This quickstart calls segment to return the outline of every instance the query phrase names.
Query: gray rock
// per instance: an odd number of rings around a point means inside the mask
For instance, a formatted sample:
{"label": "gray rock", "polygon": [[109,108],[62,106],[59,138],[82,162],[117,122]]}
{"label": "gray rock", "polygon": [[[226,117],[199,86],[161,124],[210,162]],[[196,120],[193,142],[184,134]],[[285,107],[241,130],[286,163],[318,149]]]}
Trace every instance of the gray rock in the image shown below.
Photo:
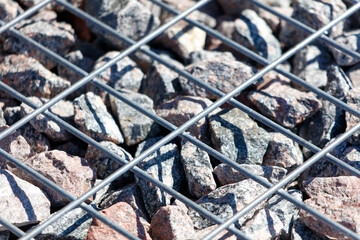
{"label": "gray rock", "polygon": [[275,166],[284,168],[290,171],[303,163],[303,158],[302,153],[298,145],[291,139],[281,134],[282,133],[270,133],[270,140],[269,145],[264,157],[263,166]]}
{"label": "gray rock", "polygon": [[216,114],[209,116],[209,126],[211,138],[214,148],[222,153],[226,156],[240,164],[261,164],[269,142],[270,136],[265,130],[259,127],[255,121],[254,121],[247,115],[238,109],[225,109]]}
{"label": "gray rock", "polygon": [[[241,167],[245,168],[249,172],[258,176],[264,177],[265,178],[272,183],[276,183],[286,176],[287,170],[283,168],[274,166],[275,167],[246,164],[241,164]],[[214,172],[221,186],[238,182],[239,182],[249,178],[240,172],[231,167],[224,163],[223,163],[215,167]]]}
{"label": "gray rock", "polygon": [[[163,146],[158,150],[144,159],[138,166],[149,174],[149,175],[175,190],[179,191],[185,176],[184,175],[183,168],[180,159],[180,155],[176,145],[172,143]],[[171,195],[162,191],[161,189],[142,178],[138,178],[138,183],[141,189],[146,209],[151,218],[162,206],[170,205]],[[158,139],[151,138],[139,144],[137,151],[137,154],[139,154],[155,143]]]}
{"label": "gray rock", "polygon": [[[95,170],[98,178],[104,179],[123,166],[120,162],[112,159],[99,149],[89,144],[84,158]],[[122,158],[128,161],[132,161],[132,156],[124,149],[112,142],[108,141],[103,141],[99,143],[104,147],[117,155]],[[134,177],[132,172],[127,172],[121,176],[112,183],[118,186],[124,186],[129,184],[134,181]]]}
{"label": "gray rock", "polygon": [[[70,139],[71,135],[63,128],[57,124],[57,123],[41,114],[39,114],[33,119],[29,122],[34,129],[40,133],[44,133],[47,137],[53,141],[66,141]],[[71,117],[71,111],[73,117],[73,108],[71,102],[68,106],[64,100],[62,100],[56,104],[57,106],[54,105],[52,108],[56,110],[58,108],[62,108],[63,110],[62,114],[67,112],[66,108],[70,108],[69,112]],[[29,106],[24,103],[20,104],[21,109],[21,113],[22,117],[26,116],[34,110]],[[29,97],[29,100],[36,104],[40,106],[44,104],[49,101],[49,99],[34,97]],[[55,111],[55,115],[57,112],[61,114],[61,112]],[[64,116],[70,116],[68,114]],[[51,112],[51,107],[50,109]]]}
{"label": "gray rock", "polygon": [[194,64],[192,63],[200,62],[206,60],[210,60],[213,58],[222,57],[227,58],[232,61],[234,61],[236,60],[232,53],[230,52],[211,51],[207,50],[202,50],[198,51],[194,51],[190,53],[189,62],[189,64]]}
{"label": "gray rock", "polygon": [[[269,199],[269,200],[266,204],[266,209],[268,209],[272,211],[279,218],[283,225],[284,226],[281,231],[280,234],[284,239],[289,239],[289,238],[291,234],[291,228],[293,224],[294,219],[297,215],[299,210],[295,205],[279,196],[280,195],[276,195]],[[303,196],[301,191],[297,190],[289,190],[288,192],[291,196],[300,201],[304,200],[303,199]]]}
{"label": "gray rock", "polygon": [[[307,45],[306,47],[297,52],[293,60],[293,72],[298,76],[307,82],[316,87],[320,88],[324,88],[327,84],[328,79],[327,74],[327,70],[328,66],[334,62],[331,56],[326,48],[320,46],[312,45]],[[308,89],[298,84],[294,84],[295,88],[305,91],[309,91]]]}
{"label": "gray rock", "polygon": [[[325,0],[314,1],[310,0],[297,0],[294,5],[294,11],[291,17],[303,23],[316,30],[317,30],[329,23],[332,20],[339,16],[346,11],[346,5],[340,0],[334,0],[330,2]],[[284,30],[280,36],[281,42],[290,47],[302,40],[309,35],[299,28],[294,26],[290,23],[286,23]],[[328,34],[331,37],[335,37],[341,35],[343,31],[344,26],[344,22],[340,22],[340,23],[334,26]]]}
{"label": "gray rock", "polygon": [[[114,114],[120,126],[120,128],[124,136],[126,144],[129,146],[136,144],[144,140],[148,137],[157,135],[158,129],[158,125],[150,118],[141,113],[137,110],[113,96],[110,96],[110,102],[113,114]],[[153,108],[153,102],[148,96],[128,90],[122,89],[123,90],[118,90],[121,94],[123,96],[150,112],[155,114],[155,110]]]}
{"label": "gray rock", "polygon": [[[98,79],[103,82],[116,89],[117,90],[123,89],[123,88],[137,92],[140,88],[141,83],[144,77],[143,73],[133,60],[132,61],[129,57],[125,57],[119,61],[114,65],[112,67],[108,68],[99,75]],[[105,54],[98,59],[95,63],[93,69],[99,68],[121,53],[118,51],[110,51]],[[107,95],[107,92],[93,85],[89,85],[88,90],[92,91],[96,94],[102,97],[103,101]]]}
{"label": "gray rock", "polygon": [[[71,86],[70,82],[63,79],[54,74],[47,69],[36,60],[33,58],[20,54],[22,55],[9,55],[5,57],[3,61],[0,65],[0,80],[21,93],[27,96],[35,96],[40,97],[51,98],[55,96],[59,93]],[[8,98],[8,95],[2,93],[1,96],[2,97]]]}
{"label": "gray rock", "polygon": [[[231,217],[238,211],[250,203],[258,196],[265,192],[266,188],[250,179],[248,179],[240,182],[223,186],[218,188],[209,194],[199,199],[196,203],[207,210],[211,212],[221,219],[225,220]],[[201,216],[194,209],[189,209],[188,213],[192,220],[194,225],[195,229],[200,230],[215,224],[210,220]],[[264,204],[260,204],[252,210],[242,218],[235,222],[235,227],[240,227],[248,218],[253,216],[256,210],[260,209]]]}
{"label": "gray rock", "polygon": [[216,183],[213,176],[212,172],[213,170],[208,153],[196,146],[190,142],[183,140],[181,150],[181,161],[183,166],[187,181],[189,193],[197,198],[199,198],[207,194],[216,189]]}
{"label": "gray rock", "polygon": [[[348,48],[349,49],[356,52],[360,52],[360,43],[359,45],[360,31],[358,30],[352,30],[354,31],[344,33],[344,34],[335,38],[335,41],[339,43],[341,45]],[[336,48],[332,47],[330,47],[330,49],[334,57],[337,64],[341,66],[349,66],[354,65],[360,62],[359,58],[354,58],[344,53],[340,50]]]}
{"label": "gray rock", "polygon": [[[64,55],[69,52],[71,48],[75,46],[76,41],[76,37],[75,32],[71,25],[63,22],[60,23],[55,21],[35,20],[24,20],[19,23],[16,27],[17,30],[49,49],[63,56]],[[57,65],[57,62],[48,57],[39,50],[31,45],[31,44],[21,40],[11,35],[5,38],[3,45],[3,49],[6,51],[9,51],[13,53],[17,53],[26,54],[36,59],[44,65],[47,69],[51,69]]]}
{"label": "gray rock", "polygon": [[[349,106],[355,109],[360,109],[360,89],[358,88],[354,88],[349,91],[345,99],[348,105]],[[359,118],[347,112],[345,112],[346,127],[346,131],[353,127],[359,122]],[[360,143],[360,131],[356,131],[351,137],[347,139],[350,144],[356,145]]]}
{"label": "gray rock", "polygon": [[[11,223],[18,227],[38,223],[47,218],[50,214],[50,202],[41,189],[23,180],[6,170],[0,169],[0,190],[2,194],[0,199],[1,217]],[[2,225],[0,225],[0,231],[8,230]]]}
{"label": "gray rock", "polygon": [[[58,240],[62,239],[67,240],[79,240],[84,239],[89,229],[90,225],[92,221],[92,216],[84,210],[80,208],[75,208],[67,213],[59,219],[53,224],[43,230],[40,234],[35,237],[36,240],[45,240],[49,239],[54,240]],[[49,216],[52,217],[55,213]]]}
{"label": "gray rock", "polygon": [[24,11],[22,9],[17,2],[10,0],[1,0],[0,3],[0,19],[6,22],[10,21],[11,20],[16,17]]}
{"label": "gray rock", "polygon": [[[146,77],[142,83],[140,92],[150,97],[154,102],[156,106],[165,101],[173,98],[180,94],[182,90],[178,78],[178,74],[165,66],[155,61],[152,65]],[[179,68],[183,68],[183,65],[178,62],[174,60],[168,60]]]}
{"label": "gray rock", "polygon": [[278,80],[276,80],[268,84],[259,90],[256,90],[249,93],[248,97],[253,104],[265,115],[287,128],[294,128],[298,124],[315,114],[322,106],[321,101],[317,99],[315,94],[311,92],[307,93],[301,92]]}
{"label": "gray rock", "polygon": [[[246,80],[253,76],[256,70],[242,62],[229,60],[229,58],[221,56],[212,59],[194,63],[186,67],[185,70],[201,81],[209,85],[218,89],[223,92],[228,93]],[[187,95],[198,96],[207,98],[212,99],[218,99],[218,96],[208,91],[184,77],[180,76],[179,79],[182,87],[184,91]]]}
{"label": "gray rock", "polygon": [[77,98],[73,102],[75,115],[74,120],[79,129],[86,134],[98,141],[109,140],[107,141],[112,141],[117,144],[123,143],[124,141],[123,137],[115,121],[107,110],[107,109],[100,97],[91,92],[87,92],[89,93],[84,94]]}
{"label": "gray rock", "polygon": [[261,56],[271,61],[276,59],[281,56],[282,51],[281,48],[280,43],[273,34],[271,29],[264,20],[257,15],[255,11],[249,9],[242,11],[240,18],[235,20],[235,24],[234,31],[232,37],[235,41],[252,50],[256,51]]}
{"label": "gray rock", "polygon": [[[158,27],[160,23],[159,19],[153,15],[150,11],[139,2],[135,0],[123,0],[119,1],[115,0],[106,0],[104,1],[90,0],[85,2],[85,8],[87,12],[104,23],[107,24],[123,35],[136,41],[142,38],[148,34],[154,29]],[[101,38],[105,39],[110,44],[120,48],[124,48],[124,44],[122,41],[88,22],[89,27]]]}

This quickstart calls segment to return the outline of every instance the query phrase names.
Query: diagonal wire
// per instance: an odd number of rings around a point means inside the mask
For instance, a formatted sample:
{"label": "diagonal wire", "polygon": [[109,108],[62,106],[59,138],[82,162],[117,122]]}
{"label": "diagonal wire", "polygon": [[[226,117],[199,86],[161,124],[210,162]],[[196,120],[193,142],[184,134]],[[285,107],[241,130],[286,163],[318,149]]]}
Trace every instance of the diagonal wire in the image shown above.
{"label": "diagonal wire", "polygon": [[24,233],[26,232],[24,232],[20,229],[5,219],[0,216],[0,224],[7,228],[10,231],[17,236],[20,237],[26,234]]}

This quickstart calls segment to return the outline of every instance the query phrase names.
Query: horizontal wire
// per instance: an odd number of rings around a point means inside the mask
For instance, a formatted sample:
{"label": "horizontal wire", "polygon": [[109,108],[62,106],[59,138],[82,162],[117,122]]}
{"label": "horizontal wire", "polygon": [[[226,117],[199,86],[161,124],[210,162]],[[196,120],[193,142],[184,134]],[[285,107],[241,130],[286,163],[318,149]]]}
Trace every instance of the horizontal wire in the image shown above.
{"label": "horizontal wire", "polygon": [[[14,131],[22,126],[41,113],[45,111],[56,103],[70,94],[76,90],[82,87],[89,82],[94,78],[107,69],[125,57],[134,52],[143,45],[147,43],[155,38],[172,26],[197,9],[207,4],[210,0],[201,0],[188,9],[183,12],[175,17],[152,32],[137,42],[133,45],[126,49],[114,58],[100,67],[96,69],[83,78],[78,81],[71,86],[54,97],[37,109],[24,117],[15,123],[11,126],[0,133],[0,140],[4,139],[5,137],[9,135]],[[58,3],[63,1],[57,0]]]}

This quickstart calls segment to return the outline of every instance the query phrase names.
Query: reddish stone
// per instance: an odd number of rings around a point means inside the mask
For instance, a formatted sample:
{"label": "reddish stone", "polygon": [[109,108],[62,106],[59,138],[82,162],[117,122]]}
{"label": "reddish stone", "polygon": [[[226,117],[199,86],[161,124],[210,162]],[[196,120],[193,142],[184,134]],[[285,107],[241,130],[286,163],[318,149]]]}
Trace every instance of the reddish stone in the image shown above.
{"label": "reddish stone", "polygon": [[22,9],[17,2],[10,0],[0,0],[0,19],[6,22],[7,22],[11,20],[16,17],[24,11]]}
{"label": "reddish stone", "polygon": [[[102,214],[117,224],[122,228],[128,231],[138,238],[142,239],[151,240],[151,238],[140,221],[139,217],[128,203],[120,202],[108,208],[101,211]],[[93,221],[91,225],[85,240],[97,240],[101,239],[112,240],[127,240],[127,238],[99,220],[93,217]]]}

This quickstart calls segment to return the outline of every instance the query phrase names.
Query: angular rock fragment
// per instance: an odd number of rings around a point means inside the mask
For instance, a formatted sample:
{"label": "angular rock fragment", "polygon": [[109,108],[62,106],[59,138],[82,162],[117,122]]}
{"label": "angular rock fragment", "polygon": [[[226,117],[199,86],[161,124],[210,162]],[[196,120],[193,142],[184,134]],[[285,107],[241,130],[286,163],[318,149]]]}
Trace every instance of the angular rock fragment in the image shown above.
{"label": "angular rock fragment", "polygon": [[293,225],[291,229],[291,239],[294,240],[328,240],[330,239],[326,237],[314,231],[313,231],[305,225],[302,222],[298,215],[294,218],[294,220]]}
{"label": "angular rock fragment", "polygon": [[[264,177],[265,178],[272,183],[276,183],[286,176],[287,170],[283,168],[274,166],[274,167],[269,166],[265,166],[245,164],[241,164],[241,167],[245,168],[249,172],[258,176]],[[224,163],[222,163],[214,168],[214,173],[221,186],[238,182],[242,181],[249,178],[247,176],[231,167]]]}
{"label": "angular rock fragment", "polygon": [[275,166],[284,168],[288,170],[292,170],[303,163],[303,158],[302,153],[298,145],[294,141],[280,133],[270,133],[270,139],[268,148],[265,154],[264,159],[263,166]]}
{"label": "angular rock fragment", "polygon": [[[56,150],[44,152],[24,160],[24,163],[56,184],[77,198],[93,187],[96,177],[95,171],[87,164],[85,160],[76,156],[72,156],[64,152]],[[12,168],[11,171],[18,176],[40,187],[45,191],[51,202],[55,206],[61,206],[67,203],[68,201],[65,197],[56,192],[39,181],[35,180],[31,175],[18,168]]]}
{"label": "angular rock fragment", "polygon": [[[292,15],[292,19],[293,18],[310,27],[317,30],[324,26],[346,11],[346,5],[340,0],[335,0],[331,1],[323,0],[316,1],[308,0],[297,0],[294,5],[294,10]],[[280,39],[286,46],[290,47],[294,45],[298,42],[304,39],[309,34],[299,28],[294,26],[290,23],[286,23],[284,30],[281,35]],[[328,34],[331,37],[335,37],[341,35],[343,31],[344,27],[344,22],[335,25]]]}
{"label": "angular rock fragment", "polygon": [[69,141],[62,144],[56,146],[56,149],[62,151],[63,151],[71,155],[78,156],[84,158],[86,153],[86,144],[85,144],[82,142]]}
{"label": "angular rock fragment", "polygon": [[37,131],[34,127],[29,124],[26,124],[21,128],[19,130],[22,136],[26,139],[27,143],[31,146],[31,150],[36,153],[45,152],[43,151],[48,151],[51,149],[51,145],[48,137],[41,133]]}
{"label": "angular rock fragment", "polygon": [[195,231],[192,225],[192,222],[190,218],[187,213],[177,206],[170,205],[166,206],[160,208],[152,218],[151,223],[151,234],[153,238],[160,240],[183,239],[191,239],[195,236]]}
{"label": "angular rock fragment", "polygon": [[[102,22],[110,26],[123,35],[137,41],[147,35],[154,29],[159,26],[160,22],[158,18],[153,15],[150,11],[139,2],[135,0],[124,1],[110,0],[102,1],[100,2],[96,0],[90,0],[85,2],[85,8],[87,12],[98,19]],[[121,40],[102,30],[94,25],[88,23],[90,28],[101,38],[105,39],[110,44],[120,48],[127,46]]]}
{"label": "angular rock fragment", "polygon": [[[65,129],[60,126],[55,122],[47,117],[41,114],[39,114],[29,122],[34,129],[38,132],[43,133],[53,141],[65,141],[69,140],[71,136]],[[67,117],[74,116],[73,111],[73,107],[71,102],[67,102],[63,100],[57,103],[52,107],[51,106],[50,111],[55,110],[54,114],[58,113],[61,116]],[[22,117],[23,117],[33,112],[32,108],[24,103],[20,104],[21,109],[21,113]],[[44,104],[49,101],[49,99],[43,98],[33,97],[29,97],[28,99],[39,106]],[[62,111],[57,111],[58,108],[62,108]]]}
{"label": "angular rock fragment", "polygon": [[[25,20],[16,25],[16,29],[20,31],[23,34],[31,38],[37,42],[41,44],[47,48],[63,56],[74,46],[76,42],[76,38],[75,33],[70,24],[62,22],[61,23],[54,21],[49,22],[44,20]],[[26,54],[36,59],[44,65],[47,69],[51,69],[57,65],[57,62],[48,57],[42,52],[36,48],[34,48],[31,44],[24,41],[20,40],[14,36],[8,36],[4,41],[3,48],[5,51],[9,51],[13,53],[17,53]]]}
{"label": "angular rock fragment", "polygon": [[55,11],[49,10],[45,8],[41,9],[36,13],[36,14],[31,17],[32,20],[38,21],[42,20],[47,21],[56,21],[57,17],[57,13]]}
{"label": "angular rock fragment", "polygon": [[19,5],[17,2],[10,0],[0,0],[0,20],[7,22],[11,20],[16,17],[23,12],[23,10]]}
{"label": "angular rock fragment", "polygon": [[[355,88],[350,90],[345,98],[348,105],[349,106],[355,109],[360,109],[360,90],[359,88]],[[347,131],[356,125],[360,120],[360,119],[352,114],[351,114],[346,111],[345,113],[346,127],[346,131]],[[348,137],[348,142],[351,144],[356,145],[360,143],[360,131],[356,131],[349,139]]]}
{"label": "angular rock fragment", "polygon": [[19,106],[16,106],[12,107],[6,107],[4,111],[4,117],[6,121],[7,125],[11,126],[12,125],[16,122],[21,119],[21,107]]}
{"label": "angular rock fragment", "polygon": [[[17,159],[21,161],[25,160],[33,154],[30,146],[24,138],[25,137],[22,137],[18,131],[16,131],[11,134],[5,138],[0,141],[0,148],[2,149]],[[1,169],[5,168],[8,163],[6,159],[2,157],[0,157],[0,167]],[[0,132],[1,132],[8,128],[10,126],[4,126],[0,127]]]}
{"label": "angular rock fragment", "polygon": [[[328,66],[334,62],[331,56],[326,48],[320,46],[314,45],[307,45],[306,47],[297,52],[293,60],[293,64],[294,68],[292,72],[307,82],[316,87],[320,88],[324,88],[327,84],[328,79],[327,76],[327,70]],[[308,91],[308,89],[298,84],[294,84],[296,88],[301,90]]]}
{"label": "angular rock fragment", "polygon": [[255,11],[248,9],[241,12],[241,17],[235,20],[234,33],[233,31],[232,37],[235,41],[250,49],[255,51],[259,53],[259,55],[267,59],[271,62],[281,56],[281,52],[282,54],[280,43],[273,34],[271,29],[264,20],[257,15]]}
{"label": "angular rock fragment", "polygon": [[[50,215],[50,202],[45,194],[43,193],[41,189],[19,178],[10,172],[5,170],[0,169],[0,188],[1,196],[0,200],[1,216],[4,219],[18,227],[39,223]],[[7,230],[4,226],[0,225],[0,231]]]}
{"label": "angular rock fragment", "polygon": [[[133,60],[132,61],[129,57],[125,57],[119,61],[114,65],[112,67],[108,68],[99,75],[99,80],[118,90],[123,89],[123,88],[137,92],[139,91],[144,75],[143,73]],[[121,53],[118,51],[110,51],[105,54],[98,59],[95,63],[93,69],[97,69],[101,67]],[[107,93],[103,90],[90,84],[88,89],[101,96],[104,101]]]}
{"label": "angular rock fragment", "polygon": [[[110,102],[112,111],[116,118],[119,124],[127,145],[130,146],[138,143],[144,140],[148,137],[156,135],[158,130],[158,126],[153,120],[119,99],[113,96],[110,96]],[[150,112],[155,114],[155,110],[153,108],[153,102],[148,96],[125,89],[118,90],[123,97],[135,103]]]}
{"label": "angular rock fragment", "polygon": [[[176,145],[172,143],[163,146],[158,150],[144,159],[139,165],[140,168],[145,171],[151,176],[177,191],[179,191],[184,179],[184,174],[180,159],[180,155]],[[171,196],[168,193],[164,192],[158,187],[142,178],[138,178],[138,183],[141,189],[146,209],[151,218],[162,206],[170,205]],[[139,144],[135,157],[158,141],[158,138],[151,138]]]}
{"label": "angular rock fragment", "polygon": [[[146,77],[143,81],[141,87],[141,93],[145,94],[151,98],[156,106],[164,101],[169,100],[175,97],[180,94],[182,90],[178,78],[178,74],[165,66],[155,61],[152,65]],[[170,62],[182,69],[183,65],[178,62],[174,60]]]}
{"label": "angular rock fragment", "polygon": [[[117,224],[121,227],[140,239],[144,239],[149,240],[151,239],[145,228],[141,223],[138,216],[130,205],[124,202],[120,202],[108,208],[101,211],[102,214]],[[90,228],[84,240],[96,240],[100,239],[117,240],[124,240],[128,239],[109,226],[104,223],[96,218],[93,218]]]}
{"label": "angular rock fragment", "polygon": [[[302,183],[306,193],[311,197],[303,202],[333,220],[343,225],[358,234],[360,230],[360,205],[358,201],[360,194],[360,179],[354,176],[343,176],[339,177],[331,177],[315,178]],[[300,217],[303,223],[312,230],[317,232],[330,238],[349,239],[348,237],[344,235],[339,231],[327,225],[309,213],[303,210],[300,210]]]}
{"label": "angular rock fragment", "polygon": [[356,65],[352,67],[346,71],[346,74],[353,84],[355,88],[359,88],[360,86],[360,64],[356,64]]}
{"label": "angular rock fragment", "polygon": [[[201,81],[211,86],[216,88],[225,93],[229,92],[242,83],[246,80],[253,76],[256,71],[251,67],[244,63],[237,61],[232,61],[225,57],[220,56],[209,60],[206,60],[192,64],[186,67],[185,70]],[[220,97],[208,91],[187,79],[187,78],[180,76],[179,79],[184,92],[188,95],[203,97],[211,99],[216,99]]]}
{"label": "angular rock fragment", "polygon": [[258,107],[261,112],[283,126],[289,128],[294,128],[295,126],[314,114],[322,107],[321,101],[316,98],[315,94],[311,92],[307,93],[296,90],[285,84],[280,81],[275,81],[259,90],[252,91],[248,96],[251,102]]}
{"label": "angular rock fragment", "polygon": [[[95,170],[98,178],[104,179],[123,166],[120,162],[112,159],[101,150],[91,145],[89,145],[86,152],[85,159]],[[108,141],[103,141],[99,143],[104,147],[123,159],[127,161],[131,161],[133,156],[129,153],[124,149],[112,142]],[[124,186],[130,184],[134,179],[132,172],[127,172],[113,182],[113,184]]]}
{"label": "angular rock fragment", "polygon": [[107,110],[105,105],[99,96],[95,95],[93,92],[89,92],[84,94],[77,98],[73,102],[75,115],[74,120],[79,129],[86,134],[98,141],[108,140],[118,144],[124,143],[123,137],[115,121]]}
{"label": "angular rock fragment", "polygon": [[234,61],[236,60],[234,56],[233,56],[231,52],[210,51],[208,51],[210,50],[202,50],[198,51],[194,51],[190,53],[189,62],[191,64],[198,62],[200,62],[206,60],[210,60],[213,58],[222,57],[227,58],[232,61]]}
{"label": "angular rock fragment", "polygon": [[209,126],[211,138],[214,148],[236,162],[242,164],[261,164],[269,142],[270,136],[266,131],[258,126],[256,122],[252,120],[249,116],[238,109],[234,108],[235,109],[225,109],[216,114],[211,115],[209,118]]}
{"label": "angular rock fragment", "polygon": [[187,181],[189,193],[197,198],[199,198],[207,194],[216,189],[216,183],[212,174],[213,169],[211,165],[210,158],[208,153],[196,146],[190,142],[183,140],[180,155],[181,153],[181,161],[183,166]]}
{"label": "angular rock fragment", "polygon": [[[344,152],[342,153],[341,160],[360,171],[360,147],[358,146],[351,146],[347,148],[346,148]],[[338,166],[339,169],[337,173],[337,176],[351,176],[352,174],[345,170],[339,167]]]}
{"label": "angular rock fragment", "polygon": [[[199,199],[196,203],[207,210],[211,212],[221,219],[223,220],[227,219],[231,217],[237,212],[250,203],[258,196],[265,192],[266,188],[250,179],[248,179],[237,183],[231,184],[218,188],[209,194]],[[211,220],[202,217],[195,210],[189,209],[188,213],[192,220],[194,225],[195,229],[201,230],[214,224]],[[262,207],[263,203],[253,209],[247,214],[242,218],[235,222],[235,226],[238,227],[242,225],[246,220],[254,214],[254,212]]]}
{"label": "angular rock fragment", "polygon": [[[265,21],[271,29],[275,36],[276,36],[284,30],[285,26],[285,25],[287,21],[282,19],[275,15],[264,9],[260,8],[258,13],[259,17],[260,17],[265,20]],[[293,8],[288,5],[289,6],[275,6],[271,8],[277,12],[281,12],[285,16],[290,18],[293,12]],[[275,1],[281,3],[286,1]]]}
{"label": "angular rock fragment", "polygon": [[[356,52],[360,52],[360,43],[359,45],[360,32],[359,30],[355,30],[353,31],[344,33],[344,34],[335,38],[335,41],[341,45],[348,48],[349,49]],[[352,57],[344,53],[340,50],[336,48],[332,47],[330,47],[330,49],[334,57],[337,64],[341,66],[349,66],[354,65],[360,62],[360,60],[357,58]]]}
{"label": "angular rock fragment", "polygon": [[[167,101],[162,104],[158,107],[156,111],[157,115],[161,117],[170,122],[176,126],[180,126],[186,122],[212,104],[212,101],[206,98],[201,97],[185,96],[178,96],[172,100]],[[207,142],[209,142],[208,129],[208,123],[206,118],[202,118],[187,130],[200,140]]]}
{"label": "angular rock fragment", "polygon": [[[48,70],[43,66],[36,60],[34,58],[28,57],[25,55],[8,55],[0,65],[0,80],[21,93],[27,96],[33,96],[49,98],[53,97],[67,88],[70,87],[70,82],[63,79],[54,74]],[[7,96],[6,94],[2,93],[1,95],[2,97]]]}

